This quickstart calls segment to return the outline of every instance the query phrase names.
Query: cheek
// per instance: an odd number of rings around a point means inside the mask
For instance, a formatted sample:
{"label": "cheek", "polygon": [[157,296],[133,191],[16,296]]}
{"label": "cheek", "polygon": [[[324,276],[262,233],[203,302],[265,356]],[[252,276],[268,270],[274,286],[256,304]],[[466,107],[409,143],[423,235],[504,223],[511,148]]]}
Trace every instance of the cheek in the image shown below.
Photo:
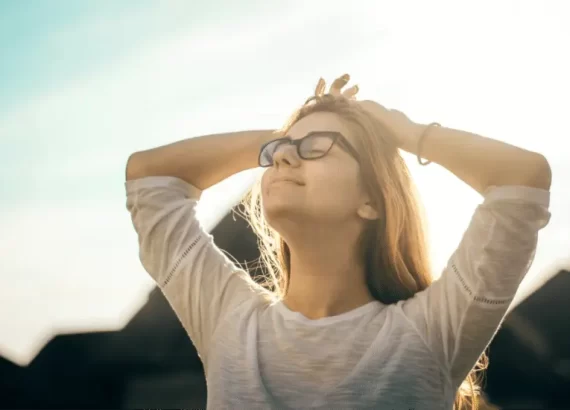
{"label": "cheek", "polygon": [[339,206],[343,208],[351,206],[355,203],[359,195],[359,186],[356,174],[351,170],[342,169],[340,167],[319,175],[314,175],[319,178],[312,178],[309,193],[312,201],[324,205],[329,205],[334,207]]}
{"label": "cheek", "polygon": [[262,195],[265,194],[267,188],[268,180],[268,172],[267,170],[263,172],[261,179],[260,187],[261,189],[261,193]]}

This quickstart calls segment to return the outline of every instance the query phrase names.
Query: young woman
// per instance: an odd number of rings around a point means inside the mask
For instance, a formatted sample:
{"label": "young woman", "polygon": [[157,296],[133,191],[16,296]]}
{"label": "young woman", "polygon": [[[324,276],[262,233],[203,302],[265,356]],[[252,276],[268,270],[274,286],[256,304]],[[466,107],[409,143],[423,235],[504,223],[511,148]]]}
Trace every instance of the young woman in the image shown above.
{"label": "young woman", "polygon": [[[252,131],[200,137],[133,154],[127,164],[127,205],[139,238],[141,263],[161,288],[194,343],[204,365],[208,388],[208,409],[450,409],[476,406],[475,371],[484,366],[485,352],[534,257],[538,233],[549,221],[550,168],[544,156],[487,138],[433,124],[415,124],[402,113],[386,109],[375,102],[355,100],[356,86],[342,92],[349,79],[347,74],[334,81],[328,94],[321,79],[314,95],[280,131]],[[422,219],[411,178],[398,148],[440,164],[482,194],[484,198],[440,278],[432,283]],[[267,286],[260,286],[218,249],[195,217],[195,207],[202,191],[237,172],[258,166],[267,168],[249,195],[250,220],[260,239],[262,255],[269,273]]]}

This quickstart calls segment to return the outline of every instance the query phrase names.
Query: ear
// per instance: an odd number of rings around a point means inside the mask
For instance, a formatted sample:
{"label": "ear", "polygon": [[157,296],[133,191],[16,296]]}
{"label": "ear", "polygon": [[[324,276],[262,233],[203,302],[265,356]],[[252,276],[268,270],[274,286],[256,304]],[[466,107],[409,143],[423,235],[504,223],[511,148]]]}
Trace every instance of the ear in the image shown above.
{"label": "ear", "polygon": [[375,220],[379,218],[378,212],[376,210],[369,201],[359,207],[357,210],[357,213],[361,218],[369,220]]}

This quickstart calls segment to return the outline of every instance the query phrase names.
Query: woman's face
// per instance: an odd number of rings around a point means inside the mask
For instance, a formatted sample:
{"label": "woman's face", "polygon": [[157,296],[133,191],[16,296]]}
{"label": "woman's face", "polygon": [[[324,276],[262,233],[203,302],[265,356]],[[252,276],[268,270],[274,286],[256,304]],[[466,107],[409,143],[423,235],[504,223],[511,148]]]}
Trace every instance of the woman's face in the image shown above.
{"label": "woman's face", "polygon": [[[262,178],[262,203],[265,216],[270,225],[278,231],[292,222],[303,223],[322,223],[333,224],[356,223],[360,218],[357,211],[368,201],[358,175],[360,171],[358,162],[337,141],[323,158],[311,160],[304,160],[299,157],[294,145],[284,144],[273,154],[274,165],[266,170]],[[288,134],[295,141],[314,131],[327,131],[340,132],[354,148],[354,136],[351,131],[338,115],[330,112],[316,112],[302,119],[293,125]]]}

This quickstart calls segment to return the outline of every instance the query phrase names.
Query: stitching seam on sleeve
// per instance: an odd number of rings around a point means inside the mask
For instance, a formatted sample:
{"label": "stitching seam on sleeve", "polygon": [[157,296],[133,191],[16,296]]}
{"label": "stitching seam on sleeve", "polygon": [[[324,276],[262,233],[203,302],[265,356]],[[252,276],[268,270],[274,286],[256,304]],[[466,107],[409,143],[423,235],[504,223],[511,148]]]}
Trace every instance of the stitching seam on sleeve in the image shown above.
{"label": "stitching seam on sleeve", "polygon": [[187,257],[190,252],[196,245],[202,237],[202,235],[199,235],[186,249],[179,258],[176,262],[172,269],[170,271],[166,278],[163,282],[161,286],[162,287],[164,287],[168,285],[168,284],[174,276],[174,274],[183,260]]}
{"label": "stitching seam on sleeve", "polygon": [[493,305],[503,305],[509,303],[512,299],[510,298],[502,300],[493,300],[480,296],[476,296],[472,299],[476,302],[480,302]]}
{"label": "stitching seam on sleeve", "polygon": [[465,290],[469,295],[473,301],[487,304],[492,305],[502,305],[507,304],[511,302],[512,298],[500,299],[490,299],[486,297],[482,296],[474,296],[472,291],[460,273],[458,268],[456,267],[455,263],[452,263],[451,266],[458,279]]}
{"label": "stitching seam on sleeve", "polygon": [[451,266],[452,269],[461,284],[465,290],[467,292],[474,302],[479,302],[484,303],[488,305],[496,305],[498,306],[507,304],[511,302],[513,298],[509,297],[502,299],[490,299],[484,296],[474,296],[473,292],[459,271],[459,270],[455,264],[456,263],[452,263]]}
{"label": "stitching seam on sleeve", "polygon": [[464,279],[460,273],[458,268],[456,267],[455,263],[452,263],[451,266],[456,276],[459,280],[464,289],[469,295],[469,296],[473,296],[473,293],[470,287],[469,287]]}

